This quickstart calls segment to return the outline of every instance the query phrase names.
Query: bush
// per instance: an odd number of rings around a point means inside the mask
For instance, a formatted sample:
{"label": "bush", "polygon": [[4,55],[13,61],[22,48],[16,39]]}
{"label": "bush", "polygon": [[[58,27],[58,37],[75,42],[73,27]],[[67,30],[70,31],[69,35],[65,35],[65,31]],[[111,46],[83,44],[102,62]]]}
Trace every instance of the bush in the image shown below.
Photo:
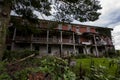
{"label": "bush", "polygon": [[6,65],[7,67],[7,63],[3,61],[1,62],[0,60],[0,80],[12,80],[10,76],[8,75]]}
{"label": "bush", "polygon": [[8,74],[4,72],[4,74],[3,72],[0,76],[0,80],[12,80],[12,79]]}
{"label": "bush", "polygon": [[42,61],[41,62],[42,65],[39,67],[40,71],[44,72],[42,73],[47,73],[51,75],[52,80],[75,80],[76,76],[75,75],[70,69],[68,66],[68,63],[65,61],[63,59],[51,56],[47,56],[49,57],[44,57]]}
{"label": "bush", "polygon": [[[10,64],[5,65],[7,64],[3,62],[0,63],[1,64],[0,67],[0,80],[26,80],[28,79],[30,74],[34,74],[39,73],[39,72],[45,74],[42,76],[46,78],[45,79],[49,77],[50,78],[52,79],[50,80],[75,80],[76,78],[75,74],[71,71],[69,67],[67,62],[60,58],[59,58],[52,56],[45,56],[41,58],[31,58],[22,62],[21,61],[18,65],[17,63],[12,65]],[[25,65],[27,63],[31,62],[32,60],[32,63],[31,63],[26,66]],[[36,77],[38,76],[32,75]],[[24,63],[25,61],[25,64]],[[31,64],[33,65],[30,65]],[[31,66],[28,66],[29,65]]]}
{"label": "bush", "polygon": [[104,56],[108,57],[113,58],[111,57],[116,57],[116,53],[114,49],[110,49],[106,52],[105,53],[106,55]]}

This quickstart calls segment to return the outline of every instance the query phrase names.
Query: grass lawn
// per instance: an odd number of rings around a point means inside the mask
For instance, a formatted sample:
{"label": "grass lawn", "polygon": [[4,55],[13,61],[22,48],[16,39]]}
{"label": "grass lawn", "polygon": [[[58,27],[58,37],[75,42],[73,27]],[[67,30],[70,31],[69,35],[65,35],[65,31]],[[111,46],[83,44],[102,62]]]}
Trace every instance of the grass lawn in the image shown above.
{"label": "grass lawn", "polygon": [[117,67],[117,66],[116,62],[115,63],[114,65],[114,63],[110,66],[111,61],[113,61],[117,61],[115,59],[101,58],[87,58],[83,59],[76,59],[76,61],[77,63],[75,68],[74,71],[77,72],[79,71],[80,63],[82,66],[82,68],[88,71],[90,70],[90,67],[91,61],[94,61],[94,64],[96,67],[100,65],[105,66],[108,73],[109,74],[114,75],[116,71]]}

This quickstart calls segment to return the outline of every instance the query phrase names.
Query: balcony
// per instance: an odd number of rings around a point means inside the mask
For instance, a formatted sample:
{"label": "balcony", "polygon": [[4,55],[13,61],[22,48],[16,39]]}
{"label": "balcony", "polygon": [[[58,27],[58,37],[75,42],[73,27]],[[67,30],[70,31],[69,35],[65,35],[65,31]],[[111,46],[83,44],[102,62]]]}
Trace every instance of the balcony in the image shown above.
{"label": "balcony", "polygon": [[[66,44],[72,44],[74,42],[72,40],[68,39],[63,39],[61,43],[61,39],[59,38],[49,38],[48,41],[49,44],[61,44],[59,43]],[[46,45],[47,41],[47,38],[43,38],[37,37],[35,39],[35,37],[31,40],[35,43],[45,43]]]}
{"label": "balcony", "polygon": [[46,38],[34,37],[33,36],[32,42],[35,43],[47,43],[47,39]]}
{"label": "balcony", "polygon": [[[48,44],[46,43],[51,44],[62,44],[60,43],[65,44],[72,45],[73,44],[73,40],[69,39],[65,39],[65,38],[62,39],[62,43],[60,38],[49,38],[47,43],[47,38],[43,37],[33,37],[31,40],[31,37],[26,37],[16,36],[15,39],[16,42],[26,42],[39,43]],[[7,40],[12,41],[10,39]]]}
{"label": "balcony", "polygon": [[113,45],[112,41],[109,39],[104,39],[106,40],[102,39],[99,41],[97,41],[97,45],[99,46],[100,45]]}
{"label": "balcony", "polygon": [[73,40],[69,39],[63,39],[62,42],[64,44],[73,44]]}
{"label": "balcony", "polygon": [[31,40],[31,38],[29,37],[17,36],[15,38],[16,43],[17,42],[30,42]]}
{"label": "balcony", "polygon": [[105,40],[101,39],[101,40],[96,42],[98,46],[105,45],[107,45],[107,42]]}
{"label": "balcony", "polygon": [[82,44],[87,45],[91,45],[93,43],[90,41],[86,42],[82,42]]}

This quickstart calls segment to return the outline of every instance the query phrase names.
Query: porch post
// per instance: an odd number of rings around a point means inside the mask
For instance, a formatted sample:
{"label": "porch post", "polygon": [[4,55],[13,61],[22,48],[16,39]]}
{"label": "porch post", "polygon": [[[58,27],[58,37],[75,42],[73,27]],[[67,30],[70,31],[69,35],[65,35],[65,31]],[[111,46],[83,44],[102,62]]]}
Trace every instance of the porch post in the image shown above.
{"label": "porch post", "polygon": [[85,54],[88,55],[87,48],[86,44],[84,47],[85,49]]}
{"label": "porch post", "polygon": [[47,54],[48,52],[49,43],[48,45],[49,42],[49,30],[47,30]]}
{"label": "porch post", "polygon": [[96,54],[97,58],[99,55],[97,46],[96,37],[95,39],[95,34],[93,34],[94,41],[95,45]]}
{"label": "porch post", "polygon": [[31,52],[33,48],[32,39],[33,41],[33,35],[32,33],[31,38],[30,48]]}
{"label": "porch post", "polygon": [[61,49],[60,53],[60,57],[62,57],[63,47],[63,43],[62,39],[63,41],[62,34],[63,36],[62,31],[60,31],[61,41],[60,39],[61,43],[61,47],[60,51]]}
{"label": "porch post", "polygon": [[75,54],[75,49],[76,51],[75,46],[75,36],[73,31],[73,49]]}
{"label": "porch post", "polygon": [[14,50],[15,41],[16,33],[16,29],[15,27],[12,40],[11,49],[12,50]]}

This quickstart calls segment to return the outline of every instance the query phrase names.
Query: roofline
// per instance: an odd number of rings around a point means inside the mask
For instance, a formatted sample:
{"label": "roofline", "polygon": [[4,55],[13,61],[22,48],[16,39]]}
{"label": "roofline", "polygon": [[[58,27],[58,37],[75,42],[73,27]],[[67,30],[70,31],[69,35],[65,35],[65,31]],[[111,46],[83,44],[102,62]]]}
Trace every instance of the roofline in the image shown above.
{"label": "roofline", "polygon": [[[95,28],[104,28],[108,29],[113,30],[113,28],[104,27],[98,26],[88,25],[80,24],[70,23],[57,21],[48,20],[42,19],[37,19],[40,21],[44,21],[55,22],[67,24],[74,25],[81,26],[85,27],[83,26],[87,26]],[[19,16],[10,16],[13,17],[17,17],[22,18]]]}

